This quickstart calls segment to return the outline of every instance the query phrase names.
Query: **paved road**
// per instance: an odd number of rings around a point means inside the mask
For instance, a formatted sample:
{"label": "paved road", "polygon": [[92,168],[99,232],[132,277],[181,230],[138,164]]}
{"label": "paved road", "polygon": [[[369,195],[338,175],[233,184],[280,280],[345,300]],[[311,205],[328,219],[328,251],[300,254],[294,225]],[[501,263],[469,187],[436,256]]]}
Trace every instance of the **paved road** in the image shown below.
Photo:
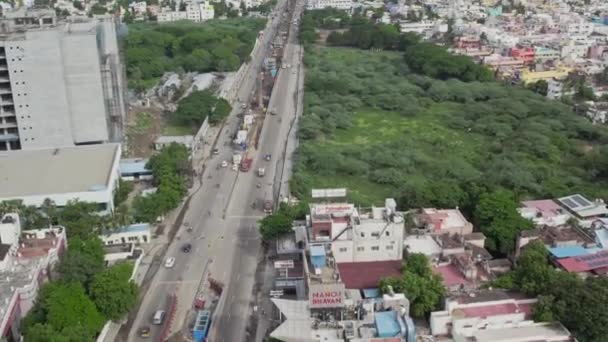
{"label": "paved road", "polygon": [[[266,170],[265,178],[261,179],[253,172],[239,174],[234,193],[228,209],[228,219],[233,221],[236,229],[235,235],[239,240],[239,245],[232,257],[231,274],[218,311],[215,315],[214,334],[218,342],[230,342],[253,341],[255,337],[244,331],[251,315],[254,297],[252,293],[256,269],[261,247],[256,228],[252,229],[256,222],[256,218],[250,218],[248,213],[253,201],[277,197],[282,173],[285,146],[295,114],[296,92],[298,87],[297,62],[301,47],[290,43],[286,46],[284,58],[293,67],[280,70],[268,108],[276,111],[277,115],[267,115],[262,130],[257,152],[254,157],[253,171],[263,166]],[[272,154],[272,159],[269,163],[262,159],[265,154]],[[260,189],[252,185],[259,182],[263,183]],[[296,37],[290,37],[291,42]]]}
{"label": "paved road", "polygon": [[[272,184],[279,159],[275,158],[269,162],[262,161],[264,153],[271,153],[275,156],[280,155],[280,136],[287,136],[289,120],[280,119],[281,115],[267,117],[260,140],[260,152],[253,155],[254,165],[249,173],[240,173],[224,168],[215,168],[223,160],[231,160],[233,152],[230,146],[230,137],[236,130],[239,122],[236,116],[240,109],[236,108],[228,119],[217,145],[221,152],[207,163],[207,168],[202,175],[202,185],[192,196],[183,220],[193,225],[193,231],[188,233],[181,229],[167,249],[166,257],[176,257],[175,267],[169,269],[161,267],[151,282],[129,335],[129,341],[138,341],[137,330],[144,325],[149,325],[156,310],[167,309],[167,297],[175,292],[178,298],[178,305],[171,331],[180,331],[189,311],[204,269],[208,267],[212,276],[226,284],[215,318],[214,331],[218,341],[245,341],[247,320],[249,316],[255,270],[260,247],[256,224],[263,215],[259,208],[255,209],[250,206],[255,201],[261,201],[272,193]],[[255,76],[259,73],[265,50],[261,49],[252,59],[250,71],[238,92],[240,99],[248,98],[255,84]],[[282,69],[278,77],[278,85],[286,83],[295,85],[290,69]],[[253,170],[263,165],[267,168],[267,173],[264,179],[257,178]],[[146,340],[158,341],[161,327],[152,326],[152,337]],[[190,253],[180,252],[183,243],[191,243],[193,247]],[[266,31],[263,46],[267,46],[274,35]],[[276,8],[283,8],[287,1],[281,0]],[[277,103],[277,109],[283,110],[283,106]],[[285,102],[293,102],[288,95]],[[261,189],[255,185],[262,182]]]}

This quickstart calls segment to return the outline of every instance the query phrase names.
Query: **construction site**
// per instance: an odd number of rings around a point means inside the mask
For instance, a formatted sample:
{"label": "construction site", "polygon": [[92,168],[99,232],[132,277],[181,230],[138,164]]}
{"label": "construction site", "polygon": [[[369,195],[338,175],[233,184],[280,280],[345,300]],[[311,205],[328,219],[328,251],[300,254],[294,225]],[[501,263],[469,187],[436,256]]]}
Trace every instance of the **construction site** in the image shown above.
{"label": "construction site", "polygon": [[239,170],[242,172],[248,172],[251,165],[251,158],[248,156],[257,150],[260,134],[264,121],[266,115],[277,115],[275,108],[268,108],[268,104],[275,84],[279,69],[289,69],[293,66],[287,63],[283,63],[284,48],[290,32],[295,1],[290,1],[288,6],[289,10],[284,14],[279,26],[277,35],[274,37],[263,62],[262,71],[257,76],[255,88],[251,93],[249,99],[239,99],[239,105],[241,106],[242,112],[238,114],[240,121],[239,129],[233,133],[232,138],[233,146],[235,150],[235,156],[232,161],[234,171]]}

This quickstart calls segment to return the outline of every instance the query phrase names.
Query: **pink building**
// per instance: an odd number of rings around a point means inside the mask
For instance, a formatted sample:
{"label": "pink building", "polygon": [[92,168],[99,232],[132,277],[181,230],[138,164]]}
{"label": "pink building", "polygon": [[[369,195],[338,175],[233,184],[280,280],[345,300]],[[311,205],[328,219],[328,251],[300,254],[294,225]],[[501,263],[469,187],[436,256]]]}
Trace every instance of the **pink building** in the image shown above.
{"label": "pink building", "polygon": [[38,294],[39,287],[48,280],[51,269],[58,261],[66,246],[66,234],[64,228],[58,227],[22,232],[18,215],[14,214],[6,214],[0,222],[0,274],[0,329],[3,337],[10,341],[19,341],[21,336],[20,327],[20,321],[31,309]]}
{"label": "pink building", "polygon": [[532,220],[537,226],[557,226],[564,225],[572,217],[567,210],[562,207],[552,200],[548,199],[542,200],[525,201],[521,202],[522,207],[518,209],[519,212],[522,217]]}

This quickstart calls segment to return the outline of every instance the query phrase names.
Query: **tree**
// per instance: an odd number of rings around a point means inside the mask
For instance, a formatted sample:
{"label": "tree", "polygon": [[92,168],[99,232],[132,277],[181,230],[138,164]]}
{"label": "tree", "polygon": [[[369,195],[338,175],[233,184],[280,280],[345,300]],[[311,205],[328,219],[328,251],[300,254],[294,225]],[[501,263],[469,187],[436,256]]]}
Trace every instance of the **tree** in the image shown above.
{"label": "tree", "polygon": [[548,89],[548,85],[547,81],[543,80],[539,80],[539,81],[532,83],[531,84],[527,86],[527,88],[538,94],[542,95],[543,96],[547,96]]}
{"label": "tree", "polygon": [[96,275],[91,285],[90,294],[91,292],[91,298],[101,313],[108,319],[116,321],[122,318],[136,303],[138,290],[137,285],[130,280],[133,269],[133,264],[125,262],[113,266]]}
{"label": "tree", "polygon": [[69,239],[78,238],[85,240],[91,237],[97,236],[102,222],[101,216],[97,214],[99,209],[95,203],[83,202],[76,200],[68,202],[59,212],[57,221],[59,225],[66,227],[67,234]]}
{"label": "tree", "polygon": [[119,179],[119,183],[118,187],[115,191],[114,196],[114,205],[117,206],[123,203],[128,197],[128,196],[132,190],[133,191],[134,187],[133,183]]}
{"label": "tree", "polygon": [[264,217],[259,223],[260,225],[260,232],[262,236],[262,239],[267,241],[276,239],[282,235],[291,231],[292,229],[292,219],[288,216],[281,213],[278,213]]}
{"label": "tree", "polygon": [[422,254],[415,253],[409,255],[401,277],[398,278],[392,277],[382,279],[379,285],[382,292],[388,294],[390,285],[395,292],[404,293],[410,302],[412,316],[419,317],[424,317],[428,313],[436,309],[440,303],[441,299],[446,292],[440,277],[432,272],[428,259]]}
{"label": "tree", "polygon": [[524,249],[517,261],[517,267],[513,273],[514,277],[514,283],[518,289],[531,295],[536,295],[548,292],[547,286],[551,286],[552,277],[555,271],[548,263],[549,254],[546,248],[541,241],[533,241],[524,247]]}
{"label": "tree", "polygon": [[498,190],[491,193],[482,194],[473,214],[476,224],[488,239],[486,242],[489,249],[495,252],[505,255],[513,252],[516,238],[520,231],[532,228],[532,222],[521,217],[517,211],[518,206],[511,193],[505,190]]}
{"label": "tree", "polygon": [[31,342],[51,342],[49,341],[58,342],[68,342],[69,340],[59,332],[54,329],[51,325],[47,324],[40,323],[36,323],[36,324],[26,329],[24,336],[26,341]]}
{"label": "tree", "polygon": [[[84,289],[80,284],[75,283],[52,282],[45,285],[41,290],[39,296],[39,303],[41,310],[44,314],[46,323],[54,329],[62,332],[67,329],[69,331],[79,330],[81,340],[88,340],[93,339],[105,321],[97,310],[94,304],[87,296]],[[38,330],[42,330],[48,334],[49,330],[45,328],[33,326]]]}
{"label": "tree", "polygon": [[76,0],[72,3],[74,7],[75,8],[82,11],[83,9],[84,11],[84,7],[81,1],[77,0]]}
{"label": "tree", "polygon": [[102,271],[105,263],[104,258],[103,244],[97,237],[84,240],[77,238],[70,240],[70,245],[63,260],[59,266],[59,272],[64,282],[77,282],[83,285],[85,289],[90,289],[90,285],[94,277]]}
{"label": "tree", "polygon": [[200,126],[207,117],[209,117],[209,122],[213,124],[219,123],[222,120],[229,114],[232,109],[230,105],[225,99],[214,96],[212,90],[207,89],[207,90],[193,92],[188,96],[180,100],[177,111],[172,114],[173,119],[187,126]]}

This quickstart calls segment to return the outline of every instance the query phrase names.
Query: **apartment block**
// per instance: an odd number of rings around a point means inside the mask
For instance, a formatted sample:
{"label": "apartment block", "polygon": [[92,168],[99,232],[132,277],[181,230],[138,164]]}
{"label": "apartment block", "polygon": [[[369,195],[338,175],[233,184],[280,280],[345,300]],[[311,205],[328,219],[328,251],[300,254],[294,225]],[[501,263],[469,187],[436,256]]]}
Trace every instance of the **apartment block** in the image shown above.
{"label": "apartment block", "polygon": [[97,19],[82,18],[68,22],[59,22],[53,10],[32,10],[21,9],[5,14],[0,20],[0,118],[0,151],[27,149],[56,148],[121,140],[122,121],[125,113],[123,80],[114,23],[111,18]]}

